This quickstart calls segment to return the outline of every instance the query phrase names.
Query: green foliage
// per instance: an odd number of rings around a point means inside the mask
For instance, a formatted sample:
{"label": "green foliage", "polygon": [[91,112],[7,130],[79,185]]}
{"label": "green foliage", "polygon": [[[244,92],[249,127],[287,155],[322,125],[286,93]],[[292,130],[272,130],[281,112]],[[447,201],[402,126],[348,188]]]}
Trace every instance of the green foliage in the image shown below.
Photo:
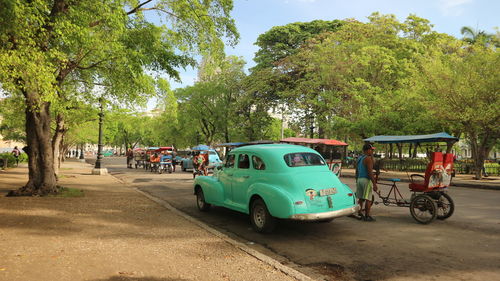
{"label": "green foliage", "polygon": [[[13,154],[8,152],[4,153],[0,153],[0,159],[6,159],[7,161],[7,166],[10,167],[14,167],[16,163],[16,160]],[[19,156],[19,163],[26,162],[27,160],[27,156],[25,153],[21,153]]]}
{"label": "green foliage", "polygon": [[0,101],[0,133],[4,139],[12,140],[22,142],[26,142],[25,125],[24,127],[25,119],[24,114],[25,106],[23,100],[19,98],[11,97],[13,98],[6,98]]}
{"label": "green foliage", "polygon": [[272,28],[264,34],[259,35],[255,44],[260,47],[254,58],[256,65],[253,69],[253,71],[259,70],[270,67],[273,67],[275,63],[297,52],[302,45],[309,39],[315,37],[324,32],[333,32],[337,30],[342,26],[343,22],[337,20],[331,21],[315,20],[310,22],[300,22],[292,23],[282,26],[276,26]]}

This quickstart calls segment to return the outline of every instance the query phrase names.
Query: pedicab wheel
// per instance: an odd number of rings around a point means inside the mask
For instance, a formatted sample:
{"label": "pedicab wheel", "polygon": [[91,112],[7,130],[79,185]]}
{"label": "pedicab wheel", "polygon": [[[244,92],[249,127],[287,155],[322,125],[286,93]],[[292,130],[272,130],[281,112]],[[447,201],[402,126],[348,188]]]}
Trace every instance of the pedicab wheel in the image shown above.
{"label": "pedicab wheel", "polygon": [[454,211],[454,203],[451,197],[446,193],[441,193],[441,196],[436,200],[437,206],[437,219],[446,220],[444,219],[450,218]]}
{"label": "pedicab wheel", "polygon": [[209,210],[212,204],[206,203],[204,196],[203,190],[200,188],[199,187],[196,191],[197,206],[200,211],[205,212]]}
{"label": "pedicab wheel", "polygon": [[268,210],[266,205],[263,200],[259,198],[253,201],[251,205],[250,216],[251,221],[253,229],[257,232],[262,233],[270,233],[274,230],[276,223],[276,218],[272,217]]}
{"label": "pedicab wheel", "polygon": [[170,165],[167,169],[167,170],[170,175],[173,171],[171,166]]}
{"label": "pedicab wheel", "polygon": [[418,222],[422,224],[427,224],[431,222],[436,218],[437,214],[437,207],[436,203],[430,196],[426,195],[419,195],[414,197],[410,203],[410,212],[413,218]]}
{"label": "pedicab wheel", "polygon": [[158,174],[162,174],[163,172],[163,168],[159,167],[157,169]]}

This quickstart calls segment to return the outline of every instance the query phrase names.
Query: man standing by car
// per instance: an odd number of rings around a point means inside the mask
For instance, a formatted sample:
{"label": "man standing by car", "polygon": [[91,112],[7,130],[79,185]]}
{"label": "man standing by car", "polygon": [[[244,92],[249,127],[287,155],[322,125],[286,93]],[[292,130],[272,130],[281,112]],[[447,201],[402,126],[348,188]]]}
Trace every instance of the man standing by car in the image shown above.
{"label": "man standing by car", "polygon": [[370,144],[365,144],[363,147],[363,155],[360,156],[357,161],[356,174],[356,194],[360,208],[358,215],[360,220],[369,221],[375,221],[375,219],[370,216],[370,211],[372,204],[373,197],[372,195],[372,191],[378,191],[375,177],[373,171],[374,162],[373,157],[373,152],[375,148]]}

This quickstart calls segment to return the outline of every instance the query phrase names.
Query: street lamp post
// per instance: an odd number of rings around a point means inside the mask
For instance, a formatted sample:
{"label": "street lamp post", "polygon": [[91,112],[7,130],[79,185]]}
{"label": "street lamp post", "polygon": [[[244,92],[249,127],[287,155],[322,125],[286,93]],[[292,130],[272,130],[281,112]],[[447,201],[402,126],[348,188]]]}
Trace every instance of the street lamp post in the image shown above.
{"label": "street lamp post", "polygon": [[98,153],[94,169],[92,170],[92,174],[100,175],[104,175],[107,174],[107,170],[103,165],[102,161],[103,157],[102,150],[103,146],[102,141],[102,127],[104,114],[103,111],[103,106],[102,97],[99,101],[100,103],[99,124],[98,148]]}

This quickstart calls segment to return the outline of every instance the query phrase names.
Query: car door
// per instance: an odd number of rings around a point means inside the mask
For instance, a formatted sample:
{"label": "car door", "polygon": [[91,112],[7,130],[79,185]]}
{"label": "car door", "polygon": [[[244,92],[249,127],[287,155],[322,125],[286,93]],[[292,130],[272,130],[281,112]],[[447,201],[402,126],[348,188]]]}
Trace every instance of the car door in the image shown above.
{"label": "car door", "polygon": [[222,169],[218,174],[219,181],[221,182],[224,190],[224,203],[230,206],[234,205],[233,204],[232,187],[233,181],[233,177],[235,170],[235,154],[228,154]]}
{"label": "car door", "polygon": [[233,199],[234,203],[240,208],[245,209],[247,202],[247,191],[249,187],[251,181],[252,171],[250,165],[250,157],[252,156],[246,153],[242,153],[238,155],[237,164],[233,174],[233,185],[232,189]]}

